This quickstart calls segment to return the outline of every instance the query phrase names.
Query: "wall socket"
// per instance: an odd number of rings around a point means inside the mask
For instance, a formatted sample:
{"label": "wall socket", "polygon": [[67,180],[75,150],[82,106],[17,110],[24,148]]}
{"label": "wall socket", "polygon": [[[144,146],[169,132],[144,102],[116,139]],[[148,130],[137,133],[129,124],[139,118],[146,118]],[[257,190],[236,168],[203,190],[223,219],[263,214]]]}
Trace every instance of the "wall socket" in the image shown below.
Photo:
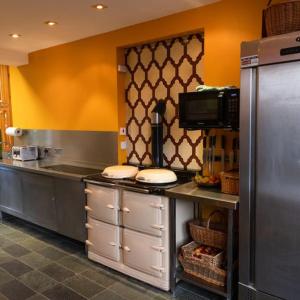
{"label": "wall socket", "polygon": [[120,146],[122,150],[126,150],[127,148],[127,141],[122,141],[120,144]]}
{"label": "wall socket", "polygon": [[126,136],[127,132],[125,127],[121,127],[119,131],[119,134],[122,136]]}

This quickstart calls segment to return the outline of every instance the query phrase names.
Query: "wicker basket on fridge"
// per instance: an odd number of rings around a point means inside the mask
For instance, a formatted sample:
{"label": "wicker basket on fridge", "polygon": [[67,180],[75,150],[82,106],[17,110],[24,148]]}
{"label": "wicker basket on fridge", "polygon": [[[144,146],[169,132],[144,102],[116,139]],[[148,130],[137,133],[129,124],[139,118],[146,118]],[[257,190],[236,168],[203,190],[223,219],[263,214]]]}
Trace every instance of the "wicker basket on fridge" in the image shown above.
{"label": "wicker basket on fridge", "polygon": [[269,0],[268,7],[264,10],[263,15],[263,19],[265,32],[266,36],[271,36],[278,35],[300,30],[300,0],[293,0],[283,1],[279,3],[272,5],[272,0]]}
{"label": "wicker basket on fridge", "polygon": [[227,236],[226,231],[224,228],[224,224],[220,223],[212,223],[212,219],[214,215],[219,214],[224,220],[224,216],[222,212],[218,210],[214,210],[210,215],[207,221],[194,220],[189,223],[190,231],[192,237],[195,242],[206,245],[221,249],[225,249],[226,245]]}
{"label": "wicker basket on fridge", "polygon": [[[223,264],[224,256],[224,251],[218,251],[220,252],[215,255],[212,255],[201,253],[201,260],[209,266],[214,266],[219,267]],[[193,259],[194,259],[193,252],[198,246],[199,248],[199,244],[193,241],[188,244],[181,247],[182,254],[184,259],[188,258]],[[196,259],[200,260],[199,259],[199,258],[194,258]]]}
{"label": "wicker basket on fridge", "polygon": [[185,258],[184,259],[182,255],[179,255],[178,259],[182,265],[185,272],[194,276],[202,279],[208,282],[209,283],[220,286],[225,286],[226,278],[226,271],[218,267],[214,266],[210,266],[205,263],[199,259],[195,258]]}
{"label": "wicker basket on fridge", "polygon": [[221,189],[222,193],[230,194],[234,195],[238,195],[239,193],[239,172],[223,172],[220,174],[221,180]]}

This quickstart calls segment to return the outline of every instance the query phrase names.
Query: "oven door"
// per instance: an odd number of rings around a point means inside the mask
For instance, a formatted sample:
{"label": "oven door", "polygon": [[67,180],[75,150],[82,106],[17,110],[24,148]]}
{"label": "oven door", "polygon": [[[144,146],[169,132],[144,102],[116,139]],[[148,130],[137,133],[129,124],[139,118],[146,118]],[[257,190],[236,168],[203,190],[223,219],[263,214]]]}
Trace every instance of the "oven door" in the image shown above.
{"label": "oven door", "polygon": [[166,271],[163,265],[163,254],[164,249],[161,238],[155,237],[149,235],[126,229],[123,229],[123,254],[124,264],[132,268],[143,272],[156,277],[162,277]]}
{"label": "oven door", "polygon": [[157,236],[162,236],[162,231],[165,229],[163,223],[162,213],[163,205],[161,196],[152,195],[148,195],[127,191],[122,192],[122,215],[123,223],[124,227]]}
{"label": "oven door", "polygon": [[87,195],[87,205],[85,208],[87,212],[89,217],[112,224],[117,225],[119,224],[119,191],[116,189],[104,187],[92,184],[87,184],[85,191]]}
{"label": "oven door", "polygon": [[86,227],[88,231],[88,239],[86,243],[89,252],[108,258],[115,261],[120,261],[120,227],[98,221],[92,218],[88,217],[87,224],[86,222]]}
{"label": "oven door", "polygon": [[218,128],[222,128],[224,123],[224,100],[223,93],[217,91],[207,91],[187,93],[183,93],[179,94],[179,124],[180,128],[193,129]]}

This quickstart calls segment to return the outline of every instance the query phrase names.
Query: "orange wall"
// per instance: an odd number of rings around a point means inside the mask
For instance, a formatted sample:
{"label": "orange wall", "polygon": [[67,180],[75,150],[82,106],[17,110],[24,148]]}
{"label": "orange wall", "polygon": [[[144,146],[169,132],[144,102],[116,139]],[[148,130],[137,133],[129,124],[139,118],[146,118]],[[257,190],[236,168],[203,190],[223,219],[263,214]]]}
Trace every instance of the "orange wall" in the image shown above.
{"label": "orange wall", "polygon": [[266,0],[224,0],[217,3],[201,8],[188,11],[101,35],[31,53],[29,65],[11,69],[11,88],[13,119],[14,125],[25,128],[46,129],[116,131],[124,121],[124,108],[121,89],[122,76],[117,73],[118,48],[194,31],[204,30],[205,34],[204,82],[210,85],[239,84],[239,54],[241,41],[260,38],[261,26],[261,12],[266,4]]}

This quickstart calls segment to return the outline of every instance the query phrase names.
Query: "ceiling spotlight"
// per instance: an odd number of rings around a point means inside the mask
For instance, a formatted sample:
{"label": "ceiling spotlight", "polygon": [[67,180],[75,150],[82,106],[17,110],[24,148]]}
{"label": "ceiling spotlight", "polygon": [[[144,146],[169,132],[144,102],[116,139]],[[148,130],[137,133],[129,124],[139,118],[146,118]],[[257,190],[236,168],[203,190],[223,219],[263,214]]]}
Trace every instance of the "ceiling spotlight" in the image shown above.
{"label": "ceiling spotlight", "polygon": [[104,6],[106,5],[100,4],[96,4],[92,6],[94,8],[98,10],[102,10],[108,7]]}
{"label": "ceiling spotlight", "polygon": [[11,33],[13,34],[9,34],[9,36],[15,39],[19,38],[20,36],[21,38],[21,35],[16,33]]}
{"label": "ceiling spotlight", "polygon": [[45,24],[49,26],[53,26],[57,25],[57,22],[53,21],[46,21]]}

